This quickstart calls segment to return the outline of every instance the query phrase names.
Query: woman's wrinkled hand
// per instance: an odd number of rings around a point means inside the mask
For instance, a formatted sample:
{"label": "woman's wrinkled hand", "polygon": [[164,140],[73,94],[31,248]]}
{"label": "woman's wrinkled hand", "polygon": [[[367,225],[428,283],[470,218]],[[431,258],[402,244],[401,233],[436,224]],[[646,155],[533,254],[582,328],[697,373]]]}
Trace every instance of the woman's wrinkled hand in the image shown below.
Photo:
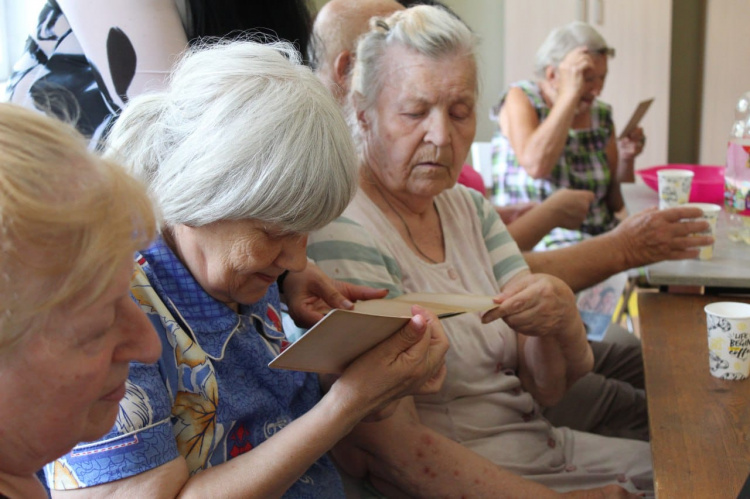
{"label": "woman's wrinkled hand", "polygon": [[354,301],[384,298],[388,292],[384,289],[377,289],[333,280],[329,277],[314,263],[308,262],[307,268],[300,272],[289,272],[283,284],[283,297],[288,309],[289,314],[297,326],[304,328],[309,328],[319,321],[333,308],[352,309]]}
{"label": "woman's wrinkled hand", "polygon": [[615,248],[622,252],[627,268],[633,268],[664,260],[672,260],[698,257],[700,246],[713,244],[713,237],[699,234],[709,230],[709,224],[704,220],[689,220],[700,218],[703,212],[698,208],[682,207],[675,207],[660,211],[654,208],[627,217],[606,236],[615,239]]}
{"label": "woman's wrinkled hand", "polygon": [[550,275],[526,273],[513,278],[493,300],[499,306],[484,314],[482,321],[487,323],[502,317],[506,323],[517,332],[529,336],[542,336],[568,330],[576,322],[581,322],[580,316],[577,310],[575,296],[570,288],[561,280]]}
{"label": "woman's wrinkled hand", "polygon": [[617,140],[618,156],[621,161],[631,161],[641,154],[644,148],[646,139],[642,127],[637,127],[626,136]]}
{"label": "woman's wrinkled hand", "polygon": [[413,317],[404,327],[362,355],[349,365],[332,386],[330,390],[344,390],[358,401],[355,405],[376,419],[386,416],[396,407],[390,404],[403,396],[437,393],[442,386],[446,373],[444,358],[449,347],[449,343],[439,319],[432,313],[415,305],[412,309]]}
{"label": "woman's wrinkled hand", "polygon": [[556,69],[558,81],[558,95],[574,97],[577,101],[583,94],[586,87],[586,80],[585,73],[594,69],[594,64],[593,59],[585,45],[574,49],[565,56]]}

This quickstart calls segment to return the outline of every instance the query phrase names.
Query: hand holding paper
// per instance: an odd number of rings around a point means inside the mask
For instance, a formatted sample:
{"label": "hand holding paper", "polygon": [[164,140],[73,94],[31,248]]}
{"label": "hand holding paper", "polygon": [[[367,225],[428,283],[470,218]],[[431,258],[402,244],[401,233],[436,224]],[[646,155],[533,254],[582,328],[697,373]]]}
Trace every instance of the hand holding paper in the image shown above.
{"label": "hand holding paper", "polygon": [[404,295],[390,300],[373,300],[357,302],[354,310],[333,310],[270,363],[268,367],[323,373],[341,373],[355,359],[406,325],[412,319],[412,305],[418,305],[442,318],[471,311],[486,311],[496,306],[491,296],[417,293]]}
{"label": "hand holding paper", "polygon": [[413,315],[404,326],[384,340],[358,357],[348,365],[330,387],[330,392],[336,392],[340,400],[349,402],[357,412],[369,414],[368,419],[377,420],[390,414],[395,408],[393,401],[407,395],[436,393],[441,387],[446,373],[444,357],[449,345],[441,324],[434,314],[418,306],[413,306]]}
{"label": "hand holding paper", "polygon": [[543,336],[564,331],[573,323],[582,321],[575,305],[575,297],[570,289],[563,281],[550,275],[525,273],[517,275],[507,284],[503,287],[502,292],[493,299],[499,306],[483,316],[482,321],[486,323],[501,318],[517,332],[529,336]]}

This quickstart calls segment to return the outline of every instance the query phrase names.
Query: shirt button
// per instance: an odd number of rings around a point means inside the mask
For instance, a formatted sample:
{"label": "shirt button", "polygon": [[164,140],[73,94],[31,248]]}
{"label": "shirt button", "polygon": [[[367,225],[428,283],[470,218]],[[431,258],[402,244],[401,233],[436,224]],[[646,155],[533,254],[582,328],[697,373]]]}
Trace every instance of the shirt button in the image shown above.
{"label": "shirt button", "polygon": [[547,442],[549,447],[554,449],[556,446],[556,442],[554,438],[550,437],[549,439],[548,437],[548,442]]}
{"label": "shirt button", "polygon": [[454,280],[458,279],[458,275],[456,271],[452,268],[448,270],[448,275],[451,280]]}

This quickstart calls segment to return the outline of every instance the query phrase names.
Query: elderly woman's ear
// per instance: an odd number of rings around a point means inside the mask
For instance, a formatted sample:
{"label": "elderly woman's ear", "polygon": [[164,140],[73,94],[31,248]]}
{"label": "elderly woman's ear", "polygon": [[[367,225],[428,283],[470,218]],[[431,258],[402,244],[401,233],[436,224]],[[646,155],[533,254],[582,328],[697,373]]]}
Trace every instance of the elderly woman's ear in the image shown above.
{"label": "elderly woman's ear", "polygon": [[336,84],[346,91],[348,91],[349,85],[348,81],[353,64],[353,55],[349,50],[344,50],[337,55],[334,62],[334,69],[332,77]]}
{"label": "elderly woman's ear", "polygon": [[556,67],[550,65],[546,67],[545,72],[545,79],[550,82],[552,82],[556,79],[557,73]]}
{"label": "elderly woman's ear", "polygon": [[355,93],[352,100],[353,105],[356,110],[356,114],[357,122],[359,126],[362,131],[368,131],[370,128],[366,110],[360,108],[360,103],[362,99],[361,95]]}

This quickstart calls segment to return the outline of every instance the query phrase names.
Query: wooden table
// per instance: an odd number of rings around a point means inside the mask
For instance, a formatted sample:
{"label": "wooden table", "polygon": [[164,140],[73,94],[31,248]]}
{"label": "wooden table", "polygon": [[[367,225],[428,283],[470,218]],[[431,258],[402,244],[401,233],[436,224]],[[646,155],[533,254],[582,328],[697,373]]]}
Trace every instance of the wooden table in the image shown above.
{"label": "wooden table", "polygon": [[715,378],[709,373],[706,322],[703,306],[723,299],[717,297],[644,292],[639,294],[638,301],[646,381],[656,493],[659,498],[700,498],[735,499],[750,473],[750,380],[728,381]]}
{"label": "wooden table", "polygon": [[[718,220],[716,241],[713,258],[707,262],[695,259],[675,261],[665,261],[646,266],[646,277],[649,283],[658,286],[704,286],[708,288],[731,288],[736,292],[744,293],[750,290],[750,246],[743,243],[730,241],[727,236],[726,215],[723,209]],[[633,214],[658,205],[658,194],[653,190],[644,184],[627,183],[620,185],[628,213]]]}

